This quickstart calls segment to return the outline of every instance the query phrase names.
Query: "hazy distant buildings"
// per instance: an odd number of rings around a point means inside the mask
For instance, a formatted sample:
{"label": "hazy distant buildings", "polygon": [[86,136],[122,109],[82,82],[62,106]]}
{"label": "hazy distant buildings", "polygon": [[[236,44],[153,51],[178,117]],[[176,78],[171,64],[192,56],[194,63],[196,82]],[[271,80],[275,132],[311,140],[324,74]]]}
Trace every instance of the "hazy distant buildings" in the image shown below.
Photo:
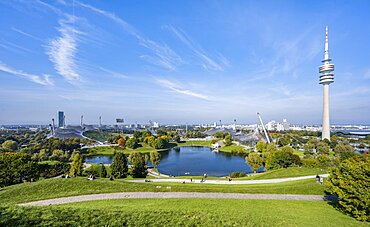
{"label": "hazy distant buildings", "polygon": [[283,119],[283,122],[282,123],[276,122],[273,120],[267,123],[265,126],[268,131],[283,131],[290,130],[290,125],[288,121],[286,120],[288,119]]}
{"label": "hazy distant buildings", "polygon": [[65,126],[65,116],[63,111],[59,111],[58,114],[58,127],[60,128]]}
{"label": "hazy distant buildings", "polygon": [[322,121],[323,119],[322,126],[322,140],[326,139],[330,140],[330,127],[329,106],[329,84],[334,82],[334,73],[333,75],[334,68],[334,64],[330,64],[331,59],[329,59],[328,46],[328,28],[326,25],[325,47],[324,58],[323,63],[324,64],[319,67],[320,79],[319,84],[323,84],[323,110]]}

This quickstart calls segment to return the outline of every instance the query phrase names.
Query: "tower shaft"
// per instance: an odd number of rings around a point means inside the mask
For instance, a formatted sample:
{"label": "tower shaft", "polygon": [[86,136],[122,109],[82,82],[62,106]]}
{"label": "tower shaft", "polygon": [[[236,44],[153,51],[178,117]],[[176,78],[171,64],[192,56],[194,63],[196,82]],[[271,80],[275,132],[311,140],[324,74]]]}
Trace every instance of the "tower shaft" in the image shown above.
{"label": "tower shaft", "polygon": [[329,105],[329,86],[328,84],[324,84],[323,89],[323,106],[322,125],[322,140],[326,139],[330,140],[330,124]]}

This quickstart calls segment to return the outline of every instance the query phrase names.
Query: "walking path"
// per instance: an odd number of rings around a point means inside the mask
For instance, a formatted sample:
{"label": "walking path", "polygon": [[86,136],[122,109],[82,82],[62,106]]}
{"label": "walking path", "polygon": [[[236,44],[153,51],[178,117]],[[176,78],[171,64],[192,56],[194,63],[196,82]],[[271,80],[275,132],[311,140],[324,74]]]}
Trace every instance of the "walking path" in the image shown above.
{"label": "walking path", "polygon": [[[179,179],[175,178],[157,179],[151,179],[150,182],[165,182],[192,183],[213,184],[261,184],[278,183],[292,181],[307,179],[312,179],[316,177],[316,175],[311,175],[313,176],[303,176],[299,177],[281,178],[274,179],[256,180],[234,180],[230,181],[226,180],[206,180],[202,182],[198,179],[193,179],[191,182],[191,179]],[[141,180],[129,180],[130,182],[143,183],[148,182],[148,180],[144,180],[140,179]],[[325,177],[325,178],[329,176],[329,174],[323,174],[319,176],[321,177]]]}
{"label": "walking path", "polygon": [[62,204],[78,202],[99,200],[118,199],[132,199],[155,198],[165,199],[178,198],[196,198],[219,199],[234,199],[257,200],[294,200],[317,201],[324,201],[333,199],[331,198],[327,198],[323,196],[319,195],[305,195],[283,194],[253,194],[231,193],[209,193],[187,192],[124,192],[122,193],[96,194],[77,196],[60,198],[37,201],[20,204],[18,205],[23,206],[41,206]]}

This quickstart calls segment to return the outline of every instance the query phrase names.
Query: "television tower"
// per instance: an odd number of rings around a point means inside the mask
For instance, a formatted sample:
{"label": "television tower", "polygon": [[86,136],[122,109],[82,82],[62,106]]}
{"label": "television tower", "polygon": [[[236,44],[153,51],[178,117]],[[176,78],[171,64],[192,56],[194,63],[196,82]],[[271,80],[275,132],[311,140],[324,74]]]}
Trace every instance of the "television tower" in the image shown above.
{"label": "television tower", "polygon": [[322,140],[326,139],[330,140],[330,128],[329,107],[329,84],[333,83],[334,81],[334,73],[333,75],[334,68],[334,64],[330,64],[331,59],[329,58],[328,45],[328,26],[326,26],[325,45],[324,60],[322,60],[323,64],[319,67],[320,78],[319,83],[323,85],[323,112],[322,133]]}

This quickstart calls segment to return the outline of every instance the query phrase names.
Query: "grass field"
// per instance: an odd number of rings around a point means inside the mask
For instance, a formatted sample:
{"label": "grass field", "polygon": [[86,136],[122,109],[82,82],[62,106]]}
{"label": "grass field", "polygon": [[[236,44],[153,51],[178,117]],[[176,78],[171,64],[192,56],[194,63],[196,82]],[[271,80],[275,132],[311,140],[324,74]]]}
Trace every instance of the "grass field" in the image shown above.
{"label": "grass field", "polygon": [[90,154],[95,155],[113,155],[115,149],[117,151],[124,152],[125,154],[129,154],[136,151],[136,152],[145,153],[149,153],[153,151],[159,151],[168,150],[166,149],[158,150],[151,147],[147,145],[143,144],[142,145],[142,146],[135,149],[127,148],[123,149],[119,147],[115,146],[114,146],[94,147],[89,149]]}
{"label": "grass field", "polygon": [[223,152],[234,153],[236,153],[232,151],[235,151],[244,150],[245,153],[247,153],[247,150],[244,149],[244,147],[236,145],[237,144],[233,144],[229,146],[226,146],[219,148],[219,151]]}
{"label": "grass field", "polygon": [[369,223],[358,222],[354,219],[339,212],[326,202],[314,201],[287,201],[263,200],[200,199],[119,199],[115,200],[105,200],[85,202],[43,207],[0,207],[0,225],[8,226],[37,225],[63,226],[67,225],[88,226],[206,226],[369,226]]}
{"label": "grass field", "polygon": [[263,173],[258,173],[258,174],[246,177],[238,178],[236,179],[240,180],[244,179],[249,180],[270,179],[283,178],[292,177],[307,176],[319,174],[324,174],[328,172],[319,168],[310,168],[300,167],[302,168],[296,167],[290,167],[288,168],[279,169],[275,170],[271,170]]}
{"label": "grass field", "polygon": [[[245,193],[286,194],[301,194],[324,195],[324,186],[316,183],[314,179],[303,180],[280,183],[272,184],[240,185],[222,185],[179,183],[133,183],[122,180],[109,181],[108,179],[99,179],[90,181],[82,177],[77,178],[63,179],[62,178],[50,179],[46,179],[31,183],[20,184],[7,187],[0,190],[0,200],[2,204],[15,204],[23,202],[62,197],[77,195],[106,193],[117,192],[132,192],[136,191],[141,192],[149,191],[154,192],[164,192],[168,191],[177,192],[214,192],[237,193]],[[166,189],[166,186],[171,186],[171,189]],[[155,186],[163,186],[159,189]]]}
{"label": "grass field", "polygon": [[211,141],[199,140],[195,140],[193,141],[188,141],[177,143],[177,146],[211,146]]}

